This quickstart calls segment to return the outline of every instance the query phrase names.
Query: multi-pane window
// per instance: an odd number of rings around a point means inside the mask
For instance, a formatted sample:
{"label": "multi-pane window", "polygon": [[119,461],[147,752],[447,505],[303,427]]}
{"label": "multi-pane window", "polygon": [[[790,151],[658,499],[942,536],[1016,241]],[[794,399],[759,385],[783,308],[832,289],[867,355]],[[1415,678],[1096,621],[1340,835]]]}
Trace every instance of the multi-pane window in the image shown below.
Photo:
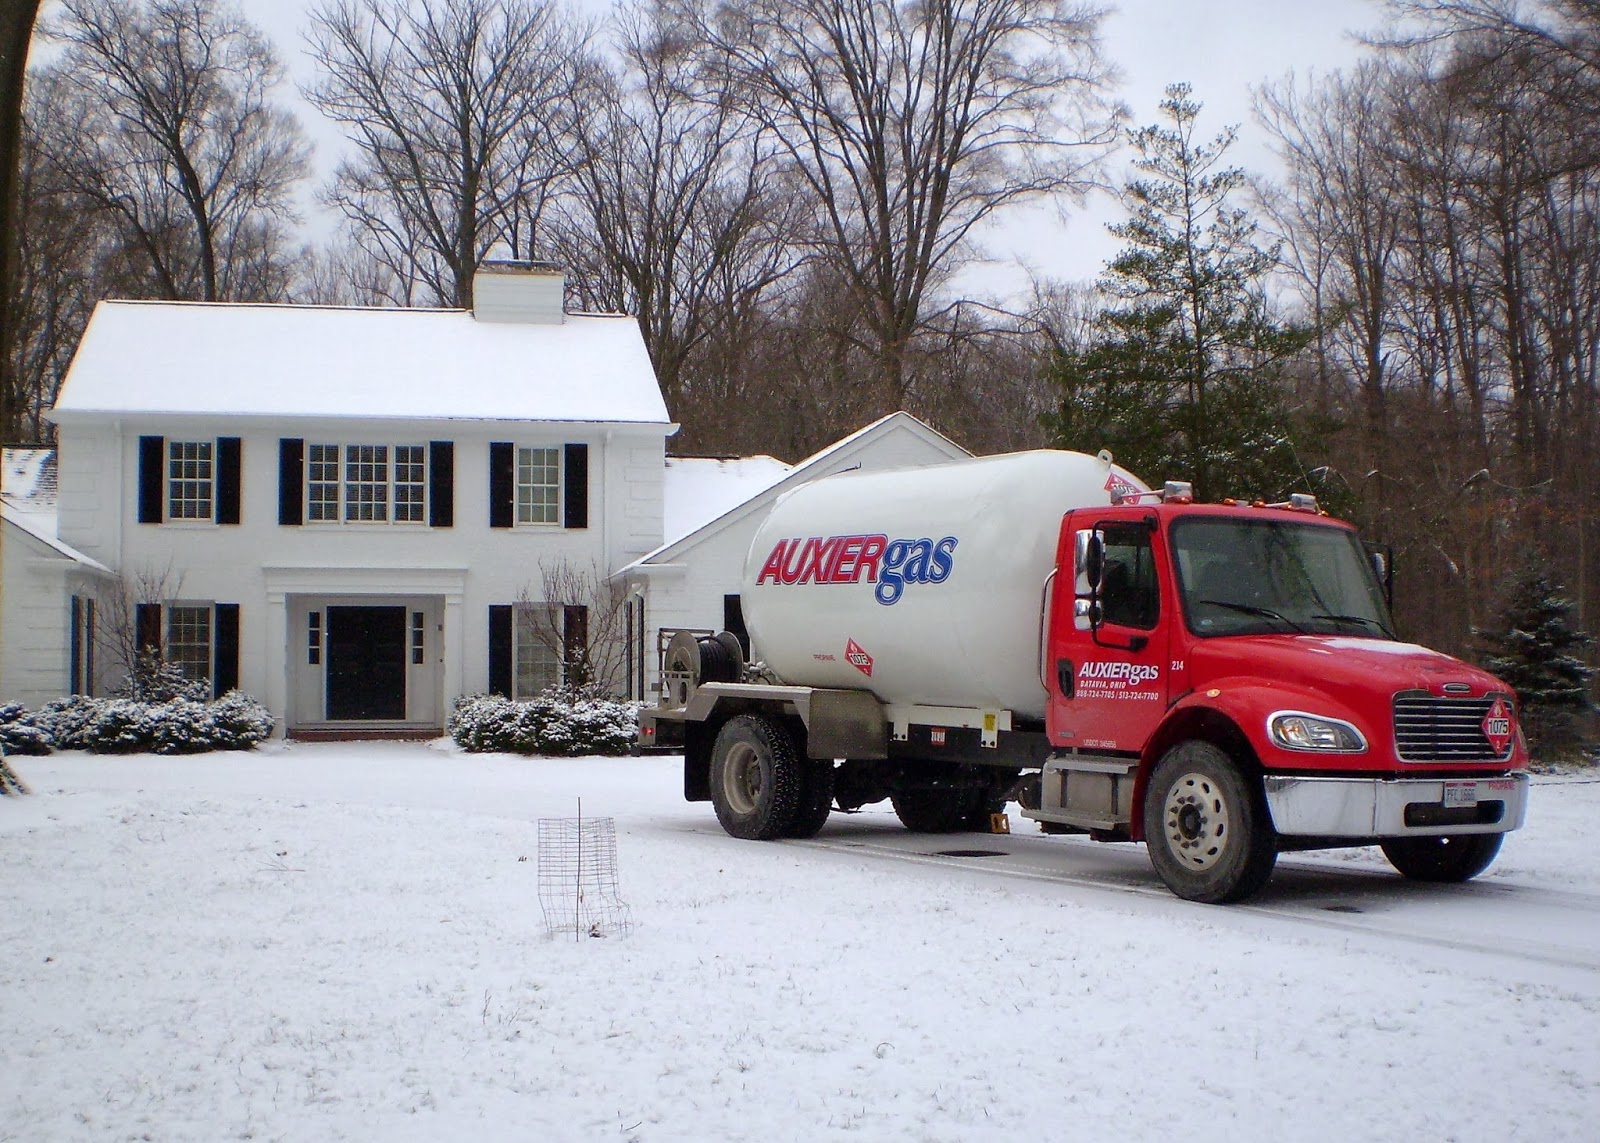
{"label": "multi-pane window", "polygon": [[518,605],[515,612],[514,640],[515,676],[513,697],[517,699],[532,698],[561,683],[561,664],[559,632],[560,614],[558,609],[546,604]]}
{"label": "multi-pane window", "polygon": [[311,611],[308,617],[307,661],[309,665],[320,665],[321,659],[322,633],[321,626],[321,612]]}
{"label": "multi-pane window", "polygon": [[389,448],[383,445],[354,445],[345,447],[344,495],[345,499],[344,520],[384,522],[388,517],[389,479]]}
{"label": "multi-pane window", "polygon": [[167,657],[188,679],[196,681],[209,681],[212,675],[212,608],[206,605],[173,605],[167,608]]}
{"label": "multi-pane window", "polygon": [[423,522],[424,516],[426,467],[423,447],[419,445],[397,445],[394,450],[394,519],[398,522]]}
{"label": "multi-pane window", "polygon": [[418,445],[363,444],[359,445],[310,444],[307,449],[307,517],[308,521],[385,522],[421,523],[426,520],[427,476],[426,446]]}
{"label": "multi-pane window", "polygon": [[413,665],[422,665],[425,661],[425,612],[415,611],[411,613],[411,626],[410,630],[411,644],[411,661]]}
{"label": "multi-pane window", "polygon": [[311,521],[335,521],[339,519],[340,488],[339,467],[340,446],[312,444],[308,448],[308,516]]}
{"label": "multi-pane window", "polygon": [[196,519],[210,520],[213,514],[214,444],[210,441],[169,441],[167,452],[167,515],[170,520]]}
{"label": "multi-pane window", "polygon": [[517,452],[516,519],[518,524],[556,524],[559,518],[561,449],[555,448],[519,448]]}

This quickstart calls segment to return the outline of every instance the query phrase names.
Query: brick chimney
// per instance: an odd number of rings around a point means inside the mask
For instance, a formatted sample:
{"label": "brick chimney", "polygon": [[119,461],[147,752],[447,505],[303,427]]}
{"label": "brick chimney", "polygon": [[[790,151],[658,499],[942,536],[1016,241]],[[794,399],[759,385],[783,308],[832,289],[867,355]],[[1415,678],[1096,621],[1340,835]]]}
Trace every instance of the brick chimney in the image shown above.
{"label": "brick chimney", "polygon": [[474,318],[486,322],[560,324],[564,321],[565,272],[561,266],[551,262],[510,260],[488,260],[481,263],[474,276]]}

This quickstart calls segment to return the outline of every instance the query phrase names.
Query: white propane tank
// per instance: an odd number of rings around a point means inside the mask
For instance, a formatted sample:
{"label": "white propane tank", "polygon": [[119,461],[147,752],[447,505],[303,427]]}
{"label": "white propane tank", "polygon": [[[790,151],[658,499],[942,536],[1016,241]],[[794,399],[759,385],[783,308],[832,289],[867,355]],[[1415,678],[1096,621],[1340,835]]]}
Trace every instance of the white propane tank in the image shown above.
{"label": "white propane tank", "polygon": [[1108,457],[1040,450],[883,472],[848,472],[820,479],[779,497],[755,536],[744,570],[742,605],[755,659],[762,661],[787,684],[871,690],[882,702],[1007,710],[1022,718],[1043,718],[1047,693],[1039,677],[1040,615],[1046,580],[1054,566],[1061,518],[1069,509],[1111,504],[1115,495],[1147,487]]}

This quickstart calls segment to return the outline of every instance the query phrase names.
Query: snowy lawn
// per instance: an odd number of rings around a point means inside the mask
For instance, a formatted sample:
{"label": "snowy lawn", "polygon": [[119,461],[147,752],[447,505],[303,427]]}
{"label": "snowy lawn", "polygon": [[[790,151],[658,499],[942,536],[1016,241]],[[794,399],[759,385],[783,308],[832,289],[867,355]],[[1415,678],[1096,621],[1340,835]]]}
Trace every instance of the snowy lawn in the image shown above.
{"label": "snowy lawn", "polygon": [[[977,1139],[1592,1140],[1600,1104],[1600,915],[1600,854],[1591,839],[1600,782],[1541,778],[1525,829],[1480,884],[1422,890],[1381,874],[1373,854],[1285,858],[1260,908],[1186,905],[1160,891],[1139,849],[1033,837],[1031,823],[1012,817],[1034,875],[887,853],[905,838],[886,811],[834,817],[817,845],[743,843],[721,835],[709,806],[683,803],[677,758],[551,761],[460,754],[446,744],[281,744],[240,756],[15,759],[36,796],[0,800],[0,1140],[972,1140]],[[570,816],[580,796],[586,813],[616,819],[622,888],[637,927],[622,939],[547,938],[537,898],[537,818]],[[1322,884],[1343,886],[1402,936],[1343,928]],[[1470,917],[1475,941],[1435,940],[1434,908]],[[1000,841],[970,836],[919,840],[927,852]],[[1097,883],[1053,879],[1078,867],[1099,869]]]}

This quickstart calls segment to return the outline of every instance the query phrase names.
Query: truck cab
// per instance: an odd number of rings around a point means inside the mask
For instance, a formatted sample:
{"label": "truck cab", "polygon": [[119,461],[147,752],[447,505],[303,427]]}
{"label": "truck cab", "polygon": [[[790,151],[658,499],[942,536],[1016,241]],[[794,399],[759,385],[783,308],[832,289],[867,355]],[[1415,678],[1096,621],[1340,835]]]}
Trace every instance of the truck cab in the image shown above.
{"label": "truck cab", "polygon": [[1072,586],[1052,593],[1043,638],[1049,697],[1045,730],[1054,751],[1043,772],[1038,800],[1023,812],[1043,822],[1147,842],[1159,870],[1191,885],[1191,897],[1229,899],[1248,894],[1271,872],[1271,857],[1225,844],[1227,834],[1273,835],[1277,850],[1379,841],[1402,873],[1439,880],[1472,877],[1492,860],[1504,832],[1521,825],[1526,799],[1526,749],[1515,723],[1515,696],[1493,676],[1451,657],[1398,639],[1383,586],[1354,528],[1323,515],[1309,496],[1279,505],[1195,504],[1183,485],[1110,507],[1073,510],[1061,521],[1055,582]]}

